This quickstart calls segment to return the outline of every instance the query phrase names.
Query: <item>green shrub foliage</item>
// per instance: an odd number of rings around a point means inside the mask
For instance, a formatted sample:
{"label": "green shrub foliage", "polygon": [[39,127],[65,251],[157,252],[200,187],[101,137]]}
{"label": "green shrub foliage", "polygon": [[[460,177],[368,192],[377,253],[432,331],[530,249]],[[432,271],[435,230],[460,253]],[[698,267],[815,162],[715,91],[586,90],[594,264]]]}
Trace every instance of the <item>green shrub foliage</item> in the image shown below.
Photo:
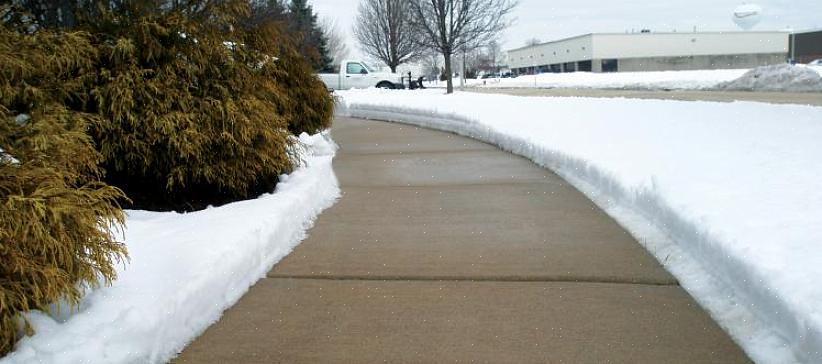
{"label": "green shrub foliage", "polygon": [[152,9],[132,8],[111,13],[92,26],[100,52],[99,85],[92,90],[94,104],[88,109],[102,117],[90,130],[104,158],[109,181],[125,190],[138,206],[156,209],[170,208],[187,210],[249,197],[271,190],[279,175],[294,168],[287,121],[280,105],[291,102],[283,85],[272,76],[279,73],[275,55],[265,51],[274,49],[261,37],[265,32],[240,27],[237,21],[247,15],[248,5],[242,1],[215,2],[208,12],[193,15],[177,11],[162,13]]}
{"label": "green shrub foliage", "polygon": [[63,300],[71,306],[76,305],[81,297],[83,288],[111,282],[116,276],[115,265],[126,258],[125,246],[115,240],[115,227],[123,222],[123,215],[116,201],[124,197],[121,191],[100,182],[99,156],[86,132],[87,126],[98,121],[94,115],[69,110],[61,101],[82,103],[82,92],[92,74],[95,52],[85,33],[21,35],[0,26],[0,146],[3,150],[0,154],[0,355],[10,351],[21,333],[31,330],[21,314],[32,309],[47,310],[50,304]]}

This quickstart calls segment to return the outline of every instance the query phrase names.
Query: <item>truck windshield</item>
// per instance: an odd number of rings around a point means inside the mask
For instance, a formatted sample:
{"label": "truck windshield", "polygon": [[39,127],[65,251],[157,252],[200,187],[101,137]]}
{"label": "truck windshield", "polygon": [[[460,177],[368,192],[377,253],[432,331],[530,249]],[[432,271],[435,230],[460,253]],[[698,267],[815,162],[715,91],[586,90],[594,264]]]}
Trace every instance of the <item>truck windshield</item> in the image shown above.
{"label": "truck windshield", "polygon": [[353,63],[348,63],[346,69],[346,73],[351,74],[362,74],[370,72],[370,70],[367,72],[366,70],[368,69],[364,64],[351,62]]}

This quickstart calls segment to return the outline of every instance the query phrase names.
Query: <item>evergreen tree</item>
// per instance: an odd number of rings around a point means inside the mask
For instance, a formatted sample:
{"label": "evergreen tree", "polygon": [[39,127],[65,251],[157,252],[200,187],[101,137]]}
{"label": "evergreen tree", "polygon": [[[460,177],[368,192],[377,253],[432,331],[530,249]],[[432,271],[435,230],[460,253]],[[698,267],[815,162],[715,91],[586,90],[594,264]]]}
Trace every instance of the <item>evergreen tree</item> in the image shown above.
{"label": "evergreen tree", "polygon": [[289,6],[289,30],[298,34],[299,39],[298,44],[298,48],[300,52],[308,57],[312,65],[316,71],[325,72],[329,72],[333,70],[333,61],[328,50],[328,41],[318,23],[317,16],[313,11],[312,6],[307,3],[307,0],[292,0]]}

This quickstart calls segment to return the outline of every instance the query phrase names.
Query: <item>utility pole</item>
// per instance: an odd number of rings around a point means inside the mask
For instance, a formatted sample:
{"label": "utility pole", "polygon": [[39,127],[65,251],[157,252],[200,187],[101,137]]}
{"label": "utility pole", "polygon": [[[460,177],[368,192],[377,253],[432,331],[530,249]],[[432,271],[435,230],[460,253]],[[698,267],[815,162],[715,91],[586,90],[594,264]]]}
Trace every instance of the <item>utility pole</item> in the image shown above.
{"label": "utility pole", "polygon": [[466,51],[467,50],[463,49],[462,61],[461,86],[462,87],[464,88],[466,84]]}

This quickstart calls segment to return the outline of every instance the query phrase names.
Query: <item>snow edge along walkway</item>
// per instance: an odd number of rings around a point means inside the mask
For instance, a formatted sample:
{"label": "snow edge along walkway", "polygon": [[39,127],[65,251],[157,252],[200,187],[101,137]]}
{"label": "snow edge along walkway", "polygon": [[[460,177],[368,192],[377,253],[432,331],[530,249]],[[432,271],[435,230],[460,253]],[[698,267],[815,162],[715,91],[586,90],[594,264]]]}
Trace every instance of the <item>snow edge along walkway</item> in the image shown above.
{"label": "snow edge along walkway", "polygon": [[83,299],[78,312],[51,316],[36,311],[28,315],[37,333],[18,342],[13,352],[0,360],[1,364],[50,362],[95,363],[162,363],[168,361],[215,322],[279,261],[287,255],[307,236],[306,232],[321,212],[334,204],[341,194],[331,163],[337,148],[326,132],[312,136],[301,135],[304,165],[289,175],[282,176],[275,192],[253,199],[190,213],[127,211],[125,238],[130,254],[130,264],[118,267],[118,278],[112,285],[89,292]]}
{"label": "snow edge along walkway", "polygon": [[529,159],[539,165],[555,172],[582,192],[624,227],[680,281],[681,286],[689,292],[732,337],[755,362],[765,363],[822,362],[822,333],[817,326],[803,320],[793,312],[791,305],[773,294],[768,287],[754,284],[737,284],[741,282],[762,282],[755,271],[731,254],[725,252],[712,236],[698,225],[677,213],[655,191],[648,189],[635,190],[624,187],[617,178],[583,160],[562,153],[547,146],[530,143],[526,137],[502,133],[476,119],[461,114],[439,111],[434,107],[411,107],[362,102],[362,97],[355,97],[356,101],[347,100],[344,94],[337,110],[338,115],[408,124],[451,132],[498,146],[502,149]]}

